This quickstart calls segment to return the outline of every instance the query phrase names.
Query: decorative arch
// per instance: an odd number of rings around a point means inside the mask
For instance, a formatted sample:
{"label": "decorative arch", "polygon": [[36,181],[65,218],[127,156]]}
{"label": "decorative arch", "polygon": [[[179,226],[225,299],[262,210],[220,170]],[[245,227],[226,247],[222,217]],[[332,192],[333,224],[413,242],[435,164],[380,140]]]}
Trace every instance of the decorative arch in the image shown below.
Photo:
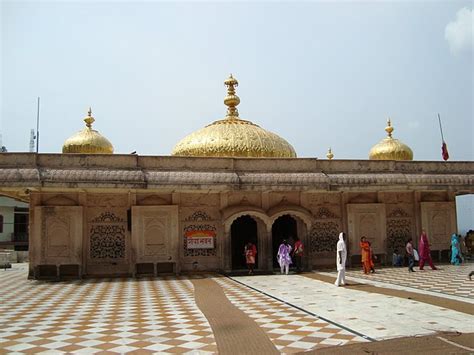
{"label": "decorative arch", "polygon": [[230,232],[231,227],[233,222],[238,218],[245,215],[249,215],[251,217],[261,221],[265,225],[267,230],[270,230],[271,224],[269,218],[264,210],[251,206],[235,206],[224,209],[222,212],[224,223],[224,229],[226,233]]}
{"label": "decorative arch", "polygon": [[268,212],[270,226],[280,217],[284,215],[288,215],[299,218],[305,224],[307,229],[310,230],[313,222],[313,219],[310,211],[302,207],[295,205],[289,205],[285,206],[278,206],[271,208]]}

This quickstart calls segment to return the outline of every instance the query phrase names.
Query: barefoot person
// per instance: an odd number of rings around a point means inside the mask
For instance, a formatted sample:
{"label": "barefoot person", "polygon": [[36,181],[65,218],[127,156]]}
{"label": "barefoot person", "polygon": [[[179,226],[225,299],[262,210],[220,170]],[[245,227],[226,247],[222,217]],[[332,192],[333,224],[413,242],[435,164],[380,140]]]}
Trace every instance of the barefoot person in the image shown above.
{"label": "barefoot person", "polygon": [[360,241],[361,255],[361,260],[363,268],[364,274],[369,274],[369,273],[371,269],[372,259],[371,255],[369,242],[367,240],[365,236],[363,236]]}
{"label": "barefoot person", "polygon": [[279,247],[277,257],[281,270],[281,274],[285,273],[287,276],[289,272],[289,266],[292,262],[291,258],[290,253],[292,249],[290,245],[288,244],[287,240],[283,240],[282,244]]}
{"label": "barefoot person", "polygon": [[249,275],[253,274],[253,272],[255,265],[255,259],[257,252],[256,246],[253,243],[249,242],[245,245],[244,251],[246,259],[246,263],[249,270]]}
{"label": "barefoot person", "polygon": [[347,255],[347,251],[345,243],[345,235],[342,231],[339,235],[339,240],[337,244],[336,264],[338,272],[337,278],[335,282],[335,286],[345,285],[345,266]]}
{"label": "barefoot person", "polygon": [[419,264],[419,270],[423,270],[423,269],[425,262],[429,262],[428,263],[433,270],[437,270],[437,269],[434,265],[430,254],[430,250],[428,238],[426,233],[423,229],[420,237],[419,248],[419,255],[420,259]]}

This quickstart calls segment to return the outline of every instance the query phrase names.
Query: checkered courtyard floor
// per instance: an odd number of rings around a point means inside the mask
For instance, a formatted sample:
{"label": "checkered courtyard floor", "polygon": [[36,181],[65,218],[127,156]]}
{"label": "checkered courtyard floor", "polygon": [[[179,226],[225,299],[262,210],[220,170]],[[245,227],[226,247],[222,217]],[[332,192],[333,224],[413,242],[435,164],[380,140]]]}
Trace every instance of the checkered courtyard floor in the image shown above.
{"label": "checkered courtyard floor", "polygon": [[474,263],[465,263],[459,266],[449,265],[438,265],[439,270],[431,270],[429,266],[425,266],[424,270],[420,271],[415,266],[415,272],[409,273],[406,267],[398,268],[393,267],[377,269],[375,274],[370,274],[366,275],[360,270],[346,270],[346,276],[398,285],[417,289],[468,298],[474,299],[474,277],[472,282],[468,281],[468,274],[474,270]]}
{"label": "checkered courtyard floor", "polygon": [[[27,280],[27,264],[19,264],[10,270],[0,270],[0,353],[43,353],[47,354],[72,353],[88,354],[93,353],[111,354],[130,353],[144,354],[149,353],[217,353],[216,337],[205,316],[195,303],[193,284],[188,277],[167,277],[140,279],[94,279],[58,282],[43,282]],[[214,277],[215,281],[221,286],[229,300],[248,315],[262,328],[278,350],[287,353],[299,352],[334,345],[339,345],[365,340],[355,334],[284,304],[226,278]]]}

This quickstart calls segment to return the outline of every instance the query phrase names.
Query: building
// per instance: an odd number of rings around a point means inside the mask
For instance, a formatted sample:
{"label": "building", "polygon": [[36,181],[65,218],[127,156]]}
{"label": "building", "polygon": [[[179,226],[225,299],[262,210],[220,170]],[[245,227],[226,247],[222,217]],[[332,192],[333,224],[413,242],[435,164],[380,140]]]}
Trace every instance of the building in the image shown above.
{"label": "building", "polygon": [[231,76],[225,82],[228,92],[223,102],[228,106],[227,116],[186,137],[176,145],[171,156],[113,155],[113,145],[91,126],[94,121],[91,110],[85,120],[87,127],[66,141],[61,154],[2,154],[0,162],[0,193],[30,199],[30,277],[72,277],[152,274],[198,270],[218,270],[227,272],[244,268],[243,246],[249,240],[258,245],[257,269],[271,272],[275,265],[276,249],[283,239],[300,238],[306,246],[305,268],[333,265],[338,232],[347,231],[351,263],[360,260],[359,241],[361,236],[366,236],[382,260],[396,248],[403,247],[408,237],[416,238],[423,228],[428,232],[435,258],[446,256],[449,248],[449,236],[456,231],[456,195],[474,193],[474,162],[429,162],[413,161],[413,153],[410,148],[392,136],[393,128],[390,121],[386,129],[388,136],[371,149],[368,160],[334,160],[332,152],[328,152],[328,160],[297,158],[294,148],[281,137],[239,117],[236,106],[241,102],[235,91],[237,80]]}
{"label": "building", "polygon": [[27,203],[3,196],[0,196],[0,249],[9,249],[19,251],[23,251],[28,250],[28,245],[29,205]]}

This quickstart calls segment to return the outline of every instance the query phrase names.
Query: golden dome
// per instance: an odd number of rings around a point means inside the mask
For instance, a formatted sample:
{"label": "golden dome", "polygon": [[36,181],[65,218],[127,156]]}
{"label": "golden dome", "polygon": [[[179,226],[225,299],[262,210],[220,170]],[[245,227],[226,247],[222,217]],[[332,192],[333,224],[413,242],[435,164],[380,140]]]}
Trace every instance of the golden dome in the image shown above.
{"label": "golden dome", "polygon": [[391,124],[390,118],[387,122],[386,133],[387,131],[388,136],[372,147],[369,153],[369,159],[374,160],[413,160],[413,152],[408,146],[401,142],[397,139],[392,138],[392,133],[394,129]]}
{"label": "golden dome", "polygon": [[114,149],[110,141],[103,136],[97,131],[92,129],[92,123],[96,120],[92,116],[92,112],[89,107],[88,116],[84,120],[86,124],[86,128],[78,132],[66,140],[62,148],[62,153],[72,153],[95,154],[113,154]]}
{"label": "golden dome", "polygon": [[228,89],[227,95],[224,99],[224,104],[228,106],[226,118],[216,121],[205,127],[187,136],[179,142],[172,151],[172,155],[181,156],[229,157],[275,157],[296,158],[296,153],[293,147],[285,140],[277,135],[262,128],[252,122],[240,119],[238,111],[236,107],[240,102],[240,98],[235,94],[235,87],[238,86],[238,81],[231,75],[224,83]]}
{"label": "golden dome", "polygon": [[326,156],[328,160],[332,160],[334,157],[334,155],[331,148],[328,148],[328,152],[327,152]]}

